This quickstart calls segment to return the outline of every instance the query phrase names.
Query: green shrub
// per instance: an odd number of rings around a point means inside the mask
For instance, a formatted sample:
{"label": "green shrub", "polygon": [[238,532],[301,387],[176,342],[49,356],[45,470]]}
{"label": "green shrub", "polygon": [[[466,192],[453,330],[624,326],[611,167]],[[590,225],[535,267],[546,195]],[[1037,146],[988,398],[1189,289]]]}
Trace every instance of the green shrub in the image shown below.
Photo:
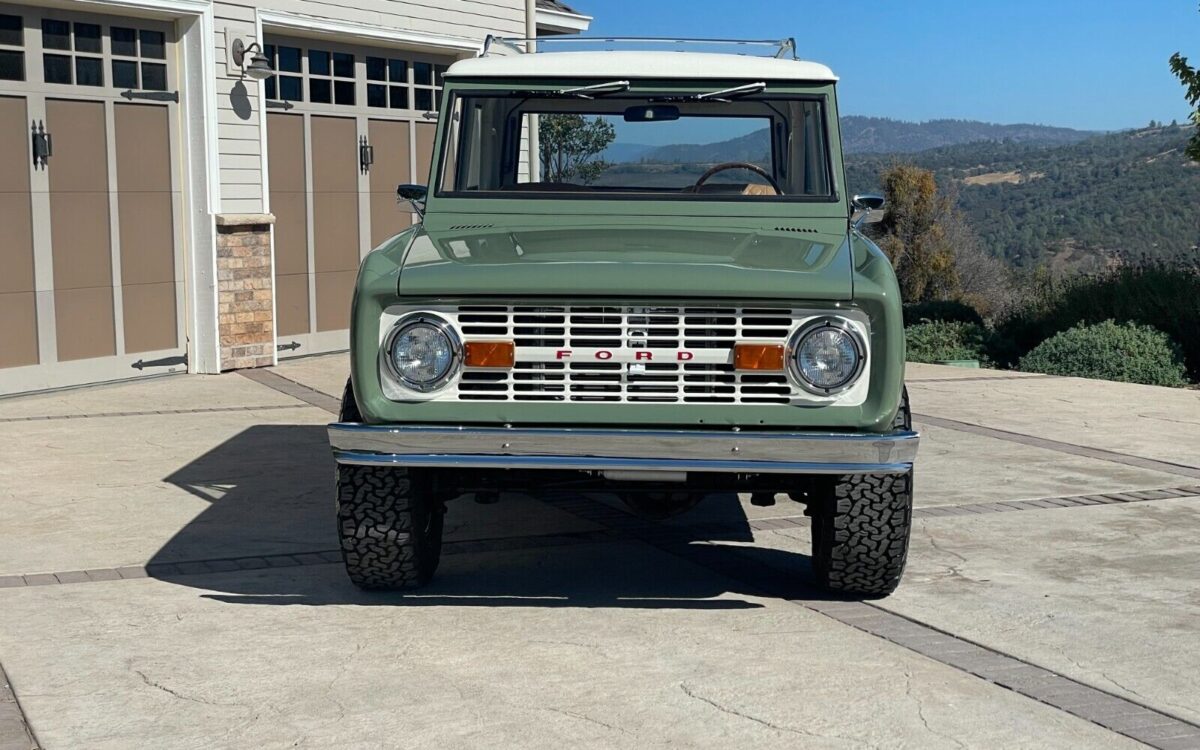
{"label": "green shrub", "polygon": [[1079,325],[1050,337],[1020,359],[1019,370],[1031,372],[1168,386],[1180,386],[1186,384],[1184,367],[1180,350],[1166,334],[1149,326],[1140,326],[1130,323],[1118,324],[1110,320],[1094,325]]}
{"label": "green shrub", "polygon": [[1200,275],[1196,269],[1151,266],[1139,268],[1122,268],[1097,276],[1079,277],[1065,281],[1041,283],[1024,304],[997,325],[996,332],[1003,345],[994,351],[1001,364],[1011,366],[1043,341],[1060,332],[1081,324],[1095,324],[1110,320],[1147,325],[1165,333],[1182,347],[1185,365],[1192,381],[1200,381]]}
{"label": "green shrub", "polygon": [[980,326],[984,324],[983,318],[977,310],[964,302],[951,300],[936,300],[923,302],[904,304],[903,309],[904,326],[916,325],[924,321],[945,321],[971,323]]}
{"label": "green shrub", "polygon": [[987,333],[982,326],[974,323],[951,321],[928,321],[906,327],[907,359],[912,362],[929,363],[945,360],[979,360],[982,364],[987,362]]}

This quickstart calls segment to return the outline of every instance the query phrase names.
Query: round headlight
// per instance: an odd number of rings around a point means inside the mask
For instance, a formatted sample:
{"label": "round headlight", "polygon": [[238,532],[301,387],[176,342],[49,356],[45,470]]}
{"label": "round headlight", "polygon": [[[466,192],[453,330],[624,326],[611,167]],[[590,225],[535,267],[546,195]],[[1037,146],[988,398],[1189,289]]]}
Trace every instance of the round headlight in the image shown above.
{"label": "round headlight", "polygon": [[803,386],[810,390],[826,395],[843,390],[853,383],[861,372],[864,362],[864,350],[858,338],[848,325],[835,321],[824,321],[801,332],[794,348],[794,371]]}
{"label": "round headlight", "polygon": [[420,391],[434,390],[444,384],[451,376],[458,361],[460,348],[457,337],[450,326],[440,319],[421,317],[400,325],[390,339],[388,355],[393,373],[405,386]]}

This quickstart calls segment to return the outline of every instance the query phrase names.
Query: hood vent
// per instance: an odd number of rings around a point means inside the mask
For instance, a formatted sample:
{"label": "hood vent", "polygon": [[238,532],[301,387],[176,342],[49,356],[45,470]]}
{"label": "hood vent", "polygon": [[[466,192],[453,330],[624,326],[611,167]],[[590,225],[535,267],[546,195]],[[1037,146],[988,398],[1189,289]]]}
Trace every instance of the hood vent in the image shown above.
{"label": "hood vent", "polygon": [[462,225],[456,225],[449,227],[449,230],[471,230],[493,228],[494,224],[464,224]]}
{"label": "hood vent", "polygon": [[775,231],[799,233],[819,234],[818,230],[802,227],[776,227]]}

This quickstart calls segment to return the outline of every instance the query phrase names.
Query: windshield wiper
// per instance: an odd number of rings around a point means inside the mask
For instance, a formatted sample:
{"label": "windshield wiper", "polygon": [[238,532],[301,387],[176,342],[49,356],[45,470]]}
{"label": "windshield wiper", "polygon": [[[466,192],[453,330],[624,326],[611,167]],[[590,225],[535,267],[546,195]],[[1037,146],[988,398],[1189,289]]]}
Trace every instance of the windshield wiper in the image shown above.
{"label": "windshield wiper", "polygon": [[751,94],[762,92],[766,87],[766,82],[756,82],[732,88],[710,92],[690,95],[657,97],[651,100],[659,102],[689,102],[714,101],[727,103],[737,98]]}
{"label": "windshield wiper", "polygon": [[569,97],[585,99],[592,99],[599,96],[627,91],[630,86],[629,80],[617,80],[609,82],[579,87],[548,91],[536,90],[513,92],[532,97]]}

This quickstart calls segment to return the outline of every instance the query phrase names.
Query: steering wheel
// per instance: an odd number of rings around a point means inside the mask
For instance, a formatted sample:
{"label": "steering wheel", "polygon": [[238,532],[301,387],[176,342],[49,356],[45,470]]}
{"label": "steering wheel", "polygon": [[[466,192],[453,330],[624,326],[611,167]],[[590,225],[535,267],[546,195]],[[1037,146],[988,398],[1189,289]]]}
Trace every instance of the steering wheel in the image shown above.
{"label": "steering wheel", "polygon": [[698,192],[701,186],[705,184],[711,177],[720,172],[732,169],[745,169],[755,173],[765,179],[778,195],[782,196],[784,193],[775,180],[766,170],[755,164],[744,162],[725,162],[714,166],[705,171],[687,191],[692,192]]}

